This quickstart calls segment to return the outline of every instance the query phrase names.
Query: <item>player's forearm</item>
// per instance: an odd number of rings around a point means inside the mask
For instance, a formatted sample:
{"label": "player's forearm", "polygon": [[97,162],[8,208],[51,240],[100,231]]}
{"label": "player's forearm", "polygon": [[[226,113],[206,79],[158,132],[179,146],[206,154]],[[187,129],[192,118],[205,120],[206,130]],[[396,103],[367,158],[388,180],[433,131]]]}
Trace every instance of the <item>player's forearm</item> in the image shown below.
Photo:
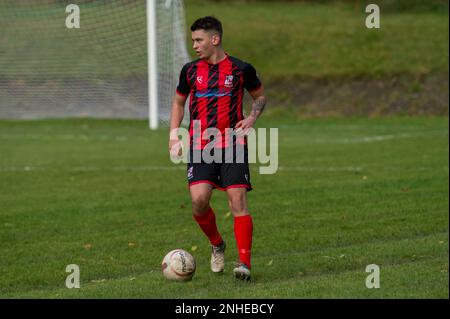
{"label": "player's forearm", "polygon": [[170,122],[170,132],[169,139],[174,140],[178,139],[177,130],[180,126],[184,116],[184,106],[185,105],[181,106],[177,103],[173,103],[172,108]]}
{"label": "player's forearm", "polygon": [[252,107],[252,109],[250,113],[250,117],[252,117],[256,120],[262,113],[266,105],[267,101],[266,97],[264,96],[260,96],[253,100]]}

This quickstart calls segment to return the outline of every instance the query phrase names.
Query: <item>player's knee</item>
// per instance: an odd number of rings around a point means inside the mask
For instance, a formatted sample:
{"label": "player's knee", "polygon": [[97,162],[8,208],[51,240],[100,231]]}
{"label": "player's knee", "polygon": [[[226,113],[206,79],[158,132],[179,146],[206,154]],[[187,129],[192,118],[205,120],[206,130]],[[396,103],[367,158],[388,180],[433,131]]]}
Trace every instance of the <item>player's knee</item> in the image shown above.
{"label": "player's knee", "polygon": [[207,196],[196,196],[192,198],[192,205],[194,212],[198,214],[202,212],[205,212],[209,207],[209,201]]}
{"label": "player's knee", "polygon": [[248,214],[247,208],[247,204],[245,198],[240,196],[236,196],[229,199],[229,205],[231,212],[235,215],[243,215]]}

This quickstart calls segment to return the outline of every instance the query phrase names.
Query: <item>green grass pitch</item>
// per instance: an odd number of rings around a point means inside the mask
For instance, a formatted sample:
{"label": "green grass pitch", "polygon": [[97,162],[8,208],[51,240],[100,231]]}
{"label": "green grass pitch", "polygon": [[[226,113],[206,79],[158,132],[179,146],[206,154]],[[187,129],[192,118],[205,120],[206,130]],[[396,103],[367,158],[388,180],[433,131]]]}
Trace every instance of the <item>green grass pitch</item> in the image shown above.
{"label": "green grass pitch", "polygon": [[[254,218],[253,281],[249,283],[236,282],[232,276],[233,261],[237,258],[232,223],[224,192],[214,191],[212,205],[216,212],[219,229],[228,243],[226,270],[221,276],[209,272],[210,247],[191,215],[184,165],[176,166],[170,162],[167,152],[167,131],[150,132],[145,121],[92,120],[0,121],[0,298],[345,298],[448,298],[448,118],[318,119],[299,121],[284,116],[262,117],[258,127],[279,127],[279,171],[274,175],[258,175],[259,164],[251,164],[253,191],[249,193],[249,208]],[[198,268],[193,280],[187,283],[168,282],[161,275],[160,264],[165,253],[174,248],[185,248],[196,257]],[[67,289],[65,267],[70,264],[80,265],[81,289]],[[376,263],[380,268],[380,289],[367,289],[365,267]]]}

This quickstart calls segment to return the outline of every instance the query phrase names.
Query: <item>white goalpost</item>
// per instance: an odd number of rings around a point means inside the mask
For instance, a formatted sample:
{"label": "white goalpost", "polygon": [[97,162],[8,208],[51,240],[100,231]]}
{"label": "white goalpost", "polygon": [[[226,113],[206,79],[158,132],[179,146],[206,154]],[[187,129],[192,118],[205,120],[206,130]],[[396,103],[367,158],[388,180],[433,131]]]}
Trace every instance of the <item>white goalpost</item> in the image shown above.
{"label": "white goalpost", "polygon": [[157,68],[157,43],[156,20],[156,11],[155,0],[147,0],[147,30],[148,62],[148,81],[149,103],[149,125],[150,129],[154,130],[158,128],[159,124],[158,107],[158,92],[157,83],[158,79]]}
{"label": "white goalpost", "polygon": [[[186,48],[184,14],[184,6],[182,0],[146,0],[147,6],[147,18],[148,72],[149,112],[149,125],[150,129],[154,130],[158,128],[160,123],[168,122],[171,104],[170,98],[173,96],[178,79],[178,75],[183,64],[189,61],[189,56]],[[169,86],[172,93],[167,96],[160,96],[165,90],[160,87],[165,84]],[[186,122],[187,117],[183,118]],[[166,72],[171,72],[171,75]]]}

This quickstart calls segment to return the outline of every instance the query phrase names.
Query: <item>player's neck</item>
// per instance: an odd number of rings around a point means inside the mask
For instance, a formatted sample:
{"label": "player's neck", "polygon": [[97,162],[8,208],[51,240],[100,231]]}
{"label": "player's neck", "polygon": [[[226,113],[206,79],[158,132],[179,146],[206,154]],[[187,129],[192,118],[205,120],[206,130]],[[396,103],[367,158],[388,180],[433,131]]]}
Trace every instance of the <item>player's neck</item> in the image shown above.
{"label": "player's neck", "polygon": [[223,49],[219,49],[221,50],[218,50],[205,60],[210,64],[217,64],[224,60],[226,58],[226,54]]}

